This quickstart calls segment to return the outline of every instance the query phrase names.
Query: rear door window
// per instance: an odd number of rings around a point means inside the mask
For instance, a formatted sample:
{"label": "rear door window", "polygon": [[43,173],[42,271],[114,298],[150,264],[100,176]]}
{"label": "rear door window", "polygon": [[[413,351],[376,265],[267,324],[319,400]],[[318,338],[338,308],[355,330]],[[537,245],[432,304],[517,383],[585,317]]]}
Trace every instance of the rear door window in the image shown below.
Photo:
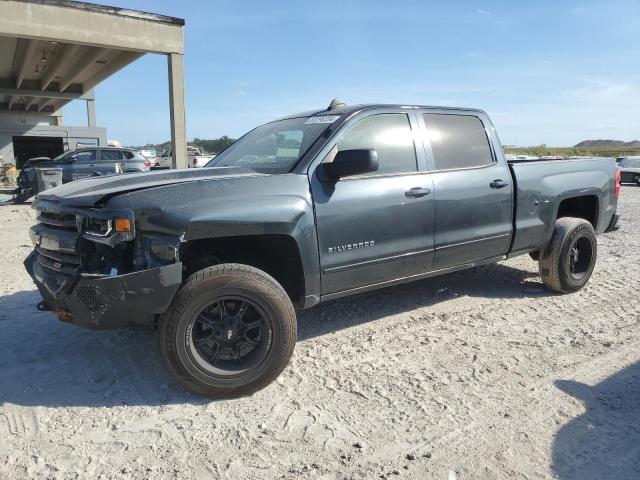
{"label": "rear door window", "polygon": [[101,159],[102,161],[111,162],[115,162],[123,160],[123,156],[122,151],[116,150],[101,150]]}
{"label": "rear door window", "polygon": [[630,159],[626,158],[628,159],[624,159],[620,162],[620,166],[624,168],[640,168],[640,159]]}
{"label": "rear door window", "polygon": [[431,144],[436,170],[445,170],[478,167],[490,165],[494,162],[486,132],[483,123],[478,117],[471,115],[433,114],[424,114],[427,137]]}
{"label": "rear door window", "polygon": [[414,142],[409,120],[406,114],[392,114],[371,115],[360,120],[351,127],[339,141],[337,145],[339,151],[357,149],[373,149],[377,151],[379,164],[378,174],[385,174],[411,172],[417,171],[417,162]]}

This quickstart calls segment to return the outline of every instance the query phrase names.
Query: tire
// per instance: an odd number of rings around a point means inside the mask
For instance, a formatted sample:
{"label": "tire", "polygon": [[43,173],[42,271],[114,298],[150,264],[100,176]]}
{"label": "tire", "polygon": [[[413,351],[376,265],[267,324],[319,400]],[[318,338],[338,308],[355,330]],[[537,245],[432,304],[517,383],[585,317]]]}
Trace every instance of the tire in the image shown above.
{"label": "tire", "polygon": [[588,281],[593,271],[597,257],[597,241],[593,227],[588,221],[581,219],[568,217],[556,220],[555,228],[551,240],[540,257],[539,262],[539,269],[544,284],[548,289],[562,293],[572,293],[581,289]]}
{"label": "tire", "polygon": [[159,338],[161,354],[171,376],[179,385],[196,394],[215,399],[239,397],[252,394],[270,384],[286,367],[293,353],[297,336],[296,314],[288,295],[277,281],[263,271],[242,264],[221,264],[202,269],[191,275],[178,292],[169,308],[161,317],[159,323]]}

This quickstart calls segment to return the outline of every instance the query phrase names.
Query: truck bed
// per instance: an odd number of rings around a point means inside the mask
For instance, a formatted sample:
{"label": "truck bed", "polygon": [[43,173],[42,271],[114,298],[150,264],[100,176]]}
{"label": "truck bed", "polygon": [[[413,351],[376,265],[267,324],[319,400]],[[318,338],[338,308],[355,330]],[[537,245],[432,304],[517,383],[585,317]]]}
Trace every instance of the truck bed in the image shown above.
{"label": "truck bed", "polygon": [[[586,207],[587,202],[596,202],[596,214],[592,221],[597,234],[605,231],[615,211],[617,204],[615,197],[615,176],[616,164],[612,158],[594,158],[546,160],[512,160],[508,162],[514,181],[514,236],[509,255],[515,255],[521,252],[544,247],[550,239],[553,231],[554,222],[560,208],[580,208],[580,201]],[[563,200],[577,197],[571,204],[567,203],[563,204]]]}

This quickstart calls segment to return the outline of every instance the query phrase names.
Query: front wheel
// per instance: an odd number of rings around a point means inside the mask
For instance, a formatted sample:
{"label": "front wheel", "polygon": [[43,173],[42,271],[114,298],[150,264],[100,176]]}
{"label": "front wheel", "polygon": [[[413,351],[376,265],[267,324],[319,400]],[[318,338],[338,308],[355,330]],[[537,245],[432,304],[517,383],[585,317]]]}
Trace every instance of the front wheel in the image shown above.
{"label": "front wheel", "polygon": [[539,268],[543,282],[547,288],[562,293],[570,293],[578,291],[586,285],[594,269],[597,256],[597,241],[593,227],[588,221],[577,218],[566,217],[557,220],[551,241],[541,254],[539,260]]}
{"label": "front wheel", "polygon": [[295,311],[287,294],[277,281],[264,272],[246,265],[234,264],[221,264],[205,268],[191,275],[177,294],[167,312],[160,317],[159,328],[161,353],[171,375],[178,383],[191,392],[211,398],[224,398],[250,395],[272,382],[288,364],[293,352],[297,335]]}

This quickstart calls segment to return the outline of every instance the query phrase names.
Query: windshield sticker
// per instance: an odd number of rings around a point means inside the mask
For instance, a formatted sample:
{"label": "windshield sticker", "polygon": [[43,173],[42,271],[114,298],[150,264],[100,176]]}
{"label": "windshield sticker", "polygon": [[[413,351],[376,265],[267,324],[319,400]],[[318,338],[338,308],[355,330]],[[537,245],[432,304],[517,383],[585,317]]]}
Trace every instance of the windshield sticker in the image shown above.
{"label": "windshield sticker", "polygon": [[341,116],[339,115],[321,115],[319,116],[312,116],[308,118],[305,122],[305,124],[329,124],[334,122]]}

